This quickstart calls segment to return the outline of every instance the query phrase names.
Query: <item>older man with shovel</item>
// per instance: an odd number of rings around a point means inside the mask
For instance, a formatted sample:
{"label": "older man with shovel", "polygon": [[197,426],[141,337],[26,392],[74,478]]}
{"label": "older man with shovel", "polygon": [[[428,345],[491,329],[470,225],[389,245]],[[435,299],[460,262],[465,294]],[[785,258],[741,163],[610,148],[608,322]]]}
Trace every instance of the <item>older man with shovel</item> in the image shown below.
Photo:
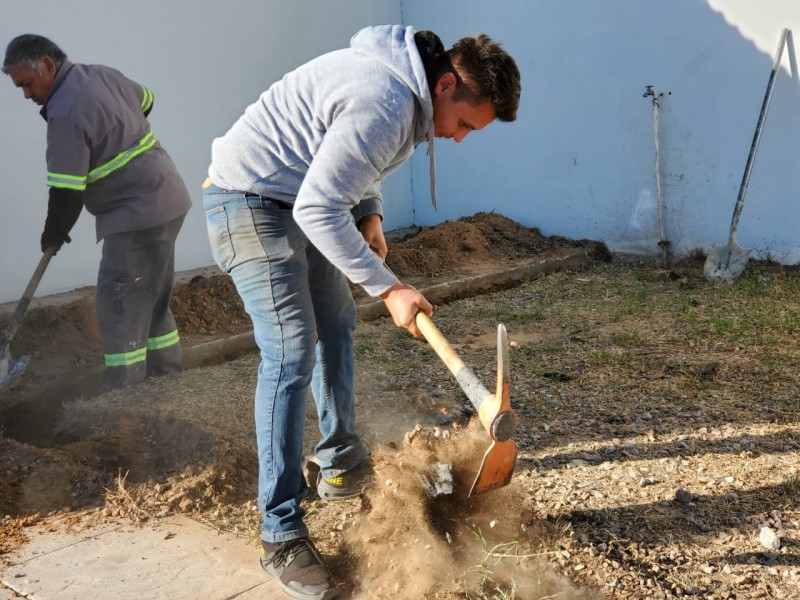
{"label": "older man with shovel", "polygon": [[[153,92],[108,66],[72,63],[54,42],[36,34],[25,34],[12,39],[7,48],[2,69],[26,97],[42,107],[40,113],[47,123],[47,184],[49,188],[49,203],[40,246],[47,259],[70,240],[70,232],[84,206],[96,219],[97,240],[104,240],[96,293],[96,308],[104,355],[104,390],[133,385],[148,377],[182,370],[181,351],[177,329],[169,307],[173,282],[175,241],[192,200],[172,160],[153,135],[147,117],[153,106]],[[19,375],[19,364],[13,374]]]}

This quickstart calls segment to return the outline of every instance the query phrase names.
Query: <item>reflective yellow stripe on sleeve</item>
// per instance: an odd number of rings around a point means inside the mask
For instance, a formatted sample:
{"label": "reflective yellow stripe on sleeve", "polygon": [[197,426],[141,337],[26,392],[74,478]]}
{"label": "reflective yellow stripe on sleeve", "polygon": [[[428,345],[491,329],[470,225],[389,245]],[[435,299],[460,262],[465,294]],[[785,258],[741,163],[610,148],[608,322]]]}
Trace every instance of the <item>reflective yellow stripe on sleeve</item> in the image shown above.
{"label": "reflective yellow stripe on sleeve", "polygon": [[154,99],[153,93],[149,89],[142,85],[143,97],[141,102],[141,106],[143,113],[146,113],[152,106]]}
{"label": "reflective yellow stripe on sleeve", "polygon": [[137,145],[130,149],[120,153],[106,163],[90,171],[87,179],[87,183],[92,183],[107,176],[113,172],[123,167],[127,164],[134,158],[145,152],[154,146],[157,140],[153,136],[152,132],[148,132],[138,143]]}
{"label": "reflective yellow stripe on sleeve", "polygon": [[79,190],[85,190],[87,182],[87,176],[77,176],[59,173],[47,172],[47,186],[50,187],[63,188]]}

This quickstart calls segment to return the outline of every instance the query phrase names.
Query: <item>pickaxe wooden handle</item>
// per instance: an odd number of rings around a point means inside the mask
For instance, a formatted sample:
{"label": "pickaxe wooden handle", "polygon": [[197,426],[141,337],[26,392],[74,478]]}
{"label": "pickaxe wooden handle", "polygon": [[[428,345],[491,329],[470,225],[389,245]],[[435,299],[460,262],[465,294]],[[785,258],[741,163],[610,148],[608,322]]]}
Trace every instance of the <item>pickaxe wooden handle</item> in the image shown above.
{"label": "pickaxe wooden handle", "polygon": [[516,443],[511,439],[516,429],[516,416],[510,406],[509,359],[507,333],[504,325],[498,325],[497,345],[498,349],[498,373],[496,390],[494,394],[486,389],[472,370],[467,367],[428,316],[420,311],[416,316],[417,327],[453,375],[477,411],[480,421],[493,440],[484,456],[478,473],[470,491],[469,496],[493,490],[506,485],[510,482],[515,464],[517,451]]}

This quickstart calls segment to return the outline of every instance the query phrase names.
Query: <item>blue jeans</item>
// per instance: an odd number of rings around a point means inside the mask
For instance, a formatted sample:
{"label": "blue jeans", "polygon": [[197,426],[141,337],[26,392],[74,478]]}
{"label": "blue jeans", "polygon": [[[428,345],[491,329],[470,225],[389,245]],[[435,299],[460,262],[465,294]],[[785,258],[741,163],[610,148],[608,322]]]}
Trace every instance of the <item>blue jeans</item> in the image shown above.
{"label": "blue jeans", "polygon": [[303,520],[305,512],[300,505],[308,490],[302,471],[307,394],[310,386],[317,409],[321,439],[313,451],[324,476],[335,476],[358,465],[368,456],[368,450],[356,430],[353,383],[353,337],[356,321],[356,307],[347,281],[343,274],[318,252],[294,221],[291,210],[255,194],[225,190],[212,185],[203,188],[203,201],[212,253],[219,267],[231,276],[253,324],[255,338],[261,354],[255,396],[255,421],[259,466],[259,507],[263,513],[262,540],[274,543],[309,535]]}

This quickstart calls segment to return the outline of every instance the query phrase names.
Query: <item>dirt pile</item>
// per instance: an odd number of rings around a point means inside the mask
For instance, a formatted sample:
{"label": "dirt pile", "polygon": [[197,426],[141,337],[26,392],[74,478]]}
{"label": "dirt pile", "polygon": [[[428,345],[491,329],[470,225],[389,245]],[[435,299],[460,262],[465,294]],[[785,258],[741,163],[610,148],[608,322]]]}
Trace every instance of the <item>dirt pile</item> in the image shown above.
{"label": "dirt pile", "polygon": [[[64,305],[36,307],[27,311],[23,323],[18,330],[11,344],[12,356],[30,355],[32,360],[26,375],[27,381],[39,378],[46,379],[56,373],[51,369],[52,365],[66,363],[65,367],[80,369],[96,362],[100,351],[99,334],[95,316],[93,297],[88,296]],[[0,325],[4,326],[8,319],[0,317]]]}
{"label": "dirt pile", "polygon": [[171,308],[180,332],[187,334],[214,335],[228,333],[237,333],[250,326],[250,321],[231,278],[222,274],[210,277],[198,276],[191,279],[188,283],[176,286],[171,301]]}
{"label": "dirt pile", "polygon": [[[606,261],[610,256],[602,244],[586,240],[576,242],[559,237],[543,237],[536,228],[529,228],[496,213],[479,213],[473,216],[444,222],[433,227],[423,227],[416,233],[406,238],[389,243],[388,266],[399,276],[414,284],[437,277],[451,278],[458,275],[474,275],[492,272],[529,260],[556,254],[570,248],[582,246],[593,256]],[[172,310],[181,333],[190,336],[215,336],[220,334],[241,332],[252,327],[249,318],[230,278],[222,274],[214,276],[197,276],[185,284],[176,286],[172,301]],[[359,286],[350,286],[357,300],[369,300]]]}
{"label": "dirt pile", "polygon": [[[480,213],[473,216],[445,222],[434,227],[423,227],[417,234],[391,243],[388,264],[397,274],[415,285],[437,278],[482,274],[580,246],[595,256],[607,252],[601,244],[585,240],[576,242],[557,237],[545,238],[534,228],[528,228],[496,213]],[[97,371],[102,369],[102,351],[95,317],[93,291],[86,287],[84,297],[65,305],[42,305],[29,310],[11,345],[12,356],[30,355],[32,359],[24,378],[9,392],[0,393],[0,408],[9,403],[19,403],[44,398],[49,402],[62,398],[97,394],[99,384]],[[222,273],[210,276],[199,275],[186,282],[175,286],[171,305],[184,345],[192,345],[231,334],[241,333],[251,329],[252,324],[230,278]],[[358,302],[370,300],[358,286],[351,286]],[[0,317],[0,327],[5,325],[8,317]]]}
{"label": "dirt pile", "polygon": [[497,270],[522,258],[541,257],[580,243],[556,237],[546,238],[539,233],[538,229],[525,227],[496,213],[480,213],[471,217],[465,217],[456,221],[446,221],[433,227],[424,227],[413,237],[391,246],[386,262],[399,277],[434,276],[452,272],[470,274],[478,274],[485,269]]}

